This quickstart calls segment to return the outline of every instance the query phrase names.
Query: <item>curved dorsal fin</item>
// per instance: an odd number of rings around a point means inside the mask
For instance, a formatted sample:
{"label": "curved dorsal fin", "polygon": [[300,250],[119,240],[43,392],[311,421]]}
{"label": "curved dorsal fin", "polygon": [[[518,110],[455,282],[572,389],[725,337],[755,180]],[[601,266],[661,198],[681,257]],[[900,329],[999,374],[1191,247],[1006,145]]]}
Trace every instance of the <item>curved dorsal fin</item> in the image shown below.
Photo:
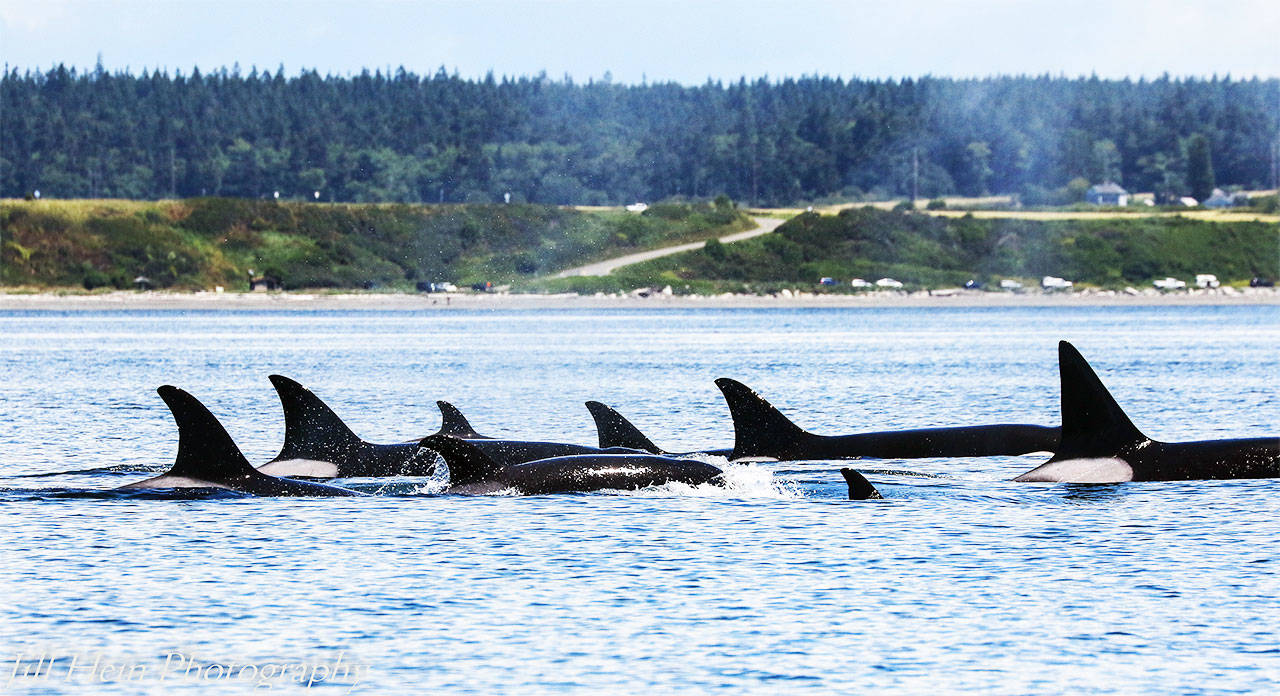
{"label": "curved dorsal fin", "polygon": [[586,406],[590,412],[596,425],[598,433],[599,447],[603,449],[618,447],[641,450],[656,454],[664,453],[628,420],[611,407],[596,401],[587,401]]}
{"label": "curved dorsal fin", "polygon": [[784,453],[801,438],[810,435],[797,426],[768,402],[752,390],[741,383],[728,378],[719,378],[714,381],[722,392],[730,410],[735,432],[735,445],[731,459],[771,457]]}
{"label": "curved dorsal fin", "polygon": [[179,446],[175,462],[168,475],[187,477],[193,479],[220,483],[255,473],[255,469],[250,464],[221,424],[201,402],[187,392],[165,384],[156,390],[169,408],[179,431]]}
{"label": "curved dorsal fin", "polygon": [[281,451],[275,460],[300,459],[323,459],[335,452],[345,451],[363,444],[362,440],[322,401],[309,390],[294,380],[278,375],[268,376],[279,395],[285,419],[285,438]]}
{"label": "curved dorsal fin", "polygon": [[437,435],[448,435],[465,439],[490,439],[475,431],[467,419],[458,409],[448,402],[444,401],[436,401],[442,416],[442,423]]}
{"label": "curved dorsal fin", "polygon": [[1055,454],[1055,459],[1072,459],[1114,455],[1127,445],[1135,444],[1148,439],[1133,424],[1080,353],[1068,341],[1059,341],[1062,425],[1060,445]]}
{"label": "curved dorsal fin", "polygon": [[848,486],[849,500],[883,499],[883,497],[878,491],[861,473],[849,468],[843,468],[839,471],[845,479]]}
{"label": "curved dorsal fin", "polygon": [[476,446],[462,439],[447,435],[432,435],[420,440],[420,446],[436,452],[444,459],[449,468],[450,486],[458,486],[492,479],[501,473],[503,467],[490,458]]}

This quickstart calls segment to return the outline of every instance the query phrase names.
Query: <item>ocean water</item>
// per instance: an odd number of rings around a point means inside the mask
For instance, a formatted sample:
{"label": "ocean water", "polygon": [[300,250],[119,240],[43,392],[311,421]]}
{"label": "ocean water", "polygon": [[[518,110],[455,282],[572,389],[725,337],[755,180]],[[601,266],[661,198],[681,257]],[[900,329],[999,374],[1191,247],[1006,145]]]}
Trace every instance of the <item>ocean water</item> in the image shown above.
{"label": "ocean water", "polygon": [[283,373],[309,386],[368,441],[398,442],[435,432],[437,398],[451,401],[486,435],[595,443],[585,399],[608,402],[670,451],[732,446],[732,425],[712,379],[728,375],[753,387],[805,428],[824,434],[990,422],[1058,423],[1057,340],[1069,339],[1081,350],[1140,429],[1166,441],[1280,434],[1280,306],[948,309],[733,309],[474,312],[0,312],[0,691],[20,693],[219,693],[317,689],[319,693],[1046,693],[1275,693],[1280,687],[1280,480],[1084,485],[1010,483],[1046,455],[962,460],[865,460],[856,463],[887,499],[848,502],[836,462],[734,464],[728,485],[536,497],[439,495],[437,482],[415,479],[340,481],[379,496],[359,499],[263,499],[241,496],[123,496],[102,492],[168,467],[176,450],[176,430],[154,387],[169,383],[188,389],[218,415],[252,462],[266,461],[279,449],[284,427],[267,374]]}

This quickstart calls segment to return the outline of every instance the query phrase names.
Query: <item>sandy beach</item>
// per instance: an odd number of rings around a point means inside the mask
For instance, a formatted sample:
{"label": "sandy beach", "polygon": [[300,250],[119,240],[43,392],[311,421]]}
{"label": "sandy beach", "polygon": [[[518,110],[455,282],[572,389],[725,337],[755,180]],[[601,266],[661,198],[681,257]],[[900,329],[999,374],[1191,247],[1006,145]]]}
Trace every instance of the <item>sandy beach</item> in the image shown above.
{"label": "sandy beach", "polygon": [[315,293],[299,292],[241,293],[130,291],[89,294],[46,292],[0,292],[0,310],[88,311],[125,309],[138,310],[352,310],[395,311],[625,309],[753,308],[846,307],[1048,307],[1097,306],[1280,305],[1280,293],[1274,288],[1221,289],[1223,290],[1162,293],[1140,291],[1136,294],[1106,291],[1084,291],[1069,293],[1011,293],[972,291],[936,291],[932,294],[921,293],[870,292],[858,295],[799,293],[761,296],[737,294],[713,296],[649,294],[610,295],[471,293],[430,294],[369,292],[365,293]]}

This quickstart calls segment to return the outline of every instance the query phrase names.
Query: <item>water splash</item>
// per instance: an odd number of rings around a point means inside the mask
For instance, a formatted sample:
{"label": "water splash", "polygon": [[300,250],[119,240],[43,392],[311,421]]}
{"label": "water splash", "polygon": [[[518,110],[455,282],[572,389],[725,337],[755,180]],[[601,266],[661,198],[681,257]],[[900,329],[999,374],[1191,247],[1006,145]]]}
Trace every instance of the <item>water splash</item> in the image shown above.
{"label": "water splash", "polygon": [[799,487],[787,480],[775,478],[771,469],[756,463],[731,463],[716,457],[723,472],[718,483],[707,483],[692,485],[680,482],[672,482],[635,491],[610,492],[619,494],[646,497],[674,497],[737,498],[798,499],[806,497]]}
{"label": "water splash", "polygon": [[434,470],[431,476],[413,490],[413,494],[422,495],[435,495],[443,493],[448,489],[451,479],[448,465],[443,457],[437,454],[436,457]]}
{"label": "water splash", "polygon": [[[695,459],[713,464],[723,471],[719,482],[694,485],[678,482],[672,482],[637,490],[603,490],[599,492],[614,495],[625,495],[655,497],[700,497],[798,499],[806,497],[797,485],[784,479],[775,479],[770,469],[755,463],[730,463],[725,458],[700,456]],[[408,492],[412,495],[435,495],[447,492],[450,482],[448,464],[438,457],[434,474]],[[485,495],[500,496],[520,495],[517,490],[508,488],[492,492]]]}

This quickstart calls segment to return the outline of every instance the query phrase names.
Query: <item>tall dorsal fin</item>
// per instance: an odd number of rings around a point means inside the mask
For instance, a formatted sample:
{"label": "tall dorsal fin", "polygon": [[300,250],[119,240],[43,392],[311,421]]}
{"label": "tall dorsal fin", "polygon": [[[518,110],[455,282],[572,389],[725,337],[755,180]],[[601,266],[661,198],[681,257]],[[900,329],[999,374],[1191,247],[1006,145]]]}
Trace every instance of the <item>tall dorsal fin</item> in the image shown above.
{"label": "tall dorsal fin", "polygon": [[810,435],[797,426],[768,402],[752,390],[741,383],[728,378],[719,378],[714,381],[722,392],[730,409],[735,431],[735,443],[732,459],[754,458],[764,456],[773,457],[785,452],[801,438]]}
{"label": "tall dorsal fin", "polygon": [[173,386],[166,385],[158,388],[157,392],[169,407],[179,431],[179,446],[175,462],[168,475],[178,476],[219,483],[254,474],[255,470],[220,423],[203,404],[190,394]]}
{"label": "tall dorsal fin", "polygon": [[845,479],[848,487],[848,495],[850,500],[882,499],[883,497],[878,491],[861,473],[849,468],[843,468],[839,471]]}
{"label": "tall dorsal fin", "polygon": [[420,440],[420,446],[431,450],[443,457],[449,467],[450,487],[490,480],[500,474],[503,467],[489,457],[476,446],[462,439],[447,435],[432,435]]}
{"label": "tall dorsal fin", "polygon": [[614,409],[600,402],[587,400],[586,405],[594,420],[598,431],[599,448],[604,449],[619,447],[641,450],[656,454],[664,453],[629,421]]}
{"label": "tall dorsal fin", "polygon": [[444,401],[436,401],[442,416],[442,423],[437,435],[449,435],[460,438],[469,439],[490,439],[475,431],[467,419],[458,409],[448,402]]}
{"label": "tall dorsal fin", "polygon": [[1061,443],[1053,459],[1074,459],[1116,455],[1124,447],[1148,439],[1133,424],[1080,353],[1068,341],[1059,341],[1062,422]]}
{"label": "tall dorsal fin", "polygon": [[294,380],[278,375],[269,375],[270,379],[280,398],[285,419],[285,438],[281,451],[275,460],[300,459],[321,459],[334,453],[346,451],[363,444],[362,440],[322,401],[309,390]]}

